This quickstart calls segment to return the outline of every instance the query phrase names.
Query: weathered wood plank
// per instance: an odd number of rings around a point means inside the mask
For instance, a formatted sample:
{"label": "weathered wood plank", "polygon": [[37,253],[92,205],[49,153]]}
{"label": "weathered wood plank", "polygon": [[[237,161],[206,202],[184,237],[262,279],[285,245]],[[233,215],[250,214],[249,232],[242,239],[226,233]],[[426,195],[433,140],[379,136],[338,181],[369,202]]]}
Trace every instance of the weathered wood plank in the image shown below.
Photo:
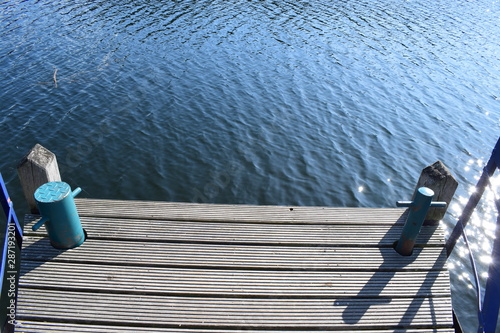
{"label": "weathered wood plank", "polygon": [[401,223],[405,222],[404,209],[398,208],[347,208],[288,206],[227,205],[221,204],[206,204],[145,201],[129,201],[75,198],[76,205],[81,216],[147,219],[225,222],[266,223],[330,224],[357,224],[372,225]]}
{"label": "weathered wood plank", "polygon": [[18,308],[19,332],[154,332],[224,332],[228,331],[281,332],[306,332],[314,330],[345,332],[360,330],[368,332],[450,332],[452,326],[450,288],[441,230],[437,227],[424,228],[420,240],[421,244],[410,257],[402,257],[393,250],[392,243],[398,239],[405,217],[402,209],[376,209],[216,205],[78,199],[77,203],[84,227],[90,236],[81,247],[64,251],[53,249],[43,232],[29,233],[25,236]]}
{"label": "weathered wood plank", "polygon": [[[48,332],[63,333],[86,332],[127,333],[148,332],[169,333],[173,332],[184,333],[191,333],[195,332],[204,333],[218,333],[227,332],[227,330],[192,328],[173,328],[151,327],[136,327],[101,325],[79,324],[66,323],[47,322],[23,321],[17,324],[17,331],[25,333],[43,333]],[[439,328],[430,330],[429,328],[420,329],[414,328],[412,329],[393,329],[371,330],[363,330],[363,333],[426,333],[430,332],[439,333],[455,333],[454,329],[450,328]],[[290,330],[262,330],[240,329],[235,329],[230,332],[237,333],[301,333],[310,332],[310,330],[298,330],[294,329]],[[352,329],[346,330],[328,330],[321,330],[325,333],[352,333]]]}
{"label": "weathered wood plank", "polygon": [[353,297],[359,295],[366,297],[413,297],[450,296],[449,278],[447,271],[413,272],[346,272],[274,271],[228,270],[164,268],[160,267],[134,267],[92,264],[77,264],[54,262],[39,263],[26,261],[22,268],[20,286],[24,288],[52,289],[80,291],[96,290],[115,293],[152,294],[163,295],[222,295],[234,297],[278,297]]}
{"label": "weathered wood plank", "polygon": [[22,253],[22,260],[47,261],[58,261],[88,263],[101,263],[144,266],[177,267],[231,268],[250,269],[292,269],[315,270],[446,270],[446,256],[443,248],[424,247],[415,249],[413,256],[401,256],[392,248],[320,247],[260,246],[197,244],[119,241],[87,239],[83,246],[65,251],[56,250],[52,248],[47,238],[25,237],[24,243],[25,247]]}
{"label": "weathered wood plank", "polygon": [[[403,225],[317,225],[271,224],[204,222],[149,220],[81,217],[82,224],[90,238],[96,238],[131,240],[141,240],[165,242],[197,242],[255,244],[283,244],[312,245],[391,246],[399,239]],[[436,226],[424,226],[417,240],[417,246],[444,246],[444,234],[441,229]],[[35,222],[39,217],[35,215],[28,215],[25,219],[25,225],[29,226]],[[44,231],[36,233],[30,232],[31,228],[27,228],[27,235],[41,235]]]}
{"label": "weathered wood plank", "polygon": [[433,326],[440,328],[449,328],[452,321],[450,307],[451,298],[390,299],[254,299],[153,296],[149,295],[135,296],[117,294],[66,292],[49,290],[21,289],[18,314],[20,321],[26,320],[69,321],[82,324],[88,323],[107,325],[114,323],[127,326],[180,327],[223,328],[306,328],[367,329],[409,327]]}

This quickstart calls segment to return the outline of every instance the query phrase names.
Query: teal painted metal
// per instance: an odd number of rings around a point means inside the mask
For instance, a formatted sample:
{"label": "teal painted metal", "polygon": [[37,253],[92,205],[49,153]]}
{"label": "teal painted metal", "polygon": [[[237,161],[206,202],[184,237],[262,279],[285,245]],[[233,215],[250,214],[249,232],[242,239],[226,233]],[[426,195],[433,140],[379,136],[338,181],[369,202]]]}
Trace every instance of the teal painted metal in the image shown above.
{"label": "teal painted metal", "polygon": [[70,187],[67,183],[58,181],[59,182],[50,182],[41,186],[35,191],[34,196],[39,210],[42,217],[31,229],[35,231],[44,224],[53,247],[60,249],[67,249],[76,247],[82,244],[85,240],[85,234],[74,201],[74,197],[81,192],[81,188],[76,188],[72,193]]}
{"label": "teal painted metal", "polygon": [[412,254],[413,248],[428,211],[430,207],[445,207],[447,202],[431,202],[435,192],[426,187],[422,187],[417,190],[414,201],[397,201],[397,207],[409,207],[410,211],[406,221],[401,235],[395,246],[396,251],[401,255],[408,256]]}

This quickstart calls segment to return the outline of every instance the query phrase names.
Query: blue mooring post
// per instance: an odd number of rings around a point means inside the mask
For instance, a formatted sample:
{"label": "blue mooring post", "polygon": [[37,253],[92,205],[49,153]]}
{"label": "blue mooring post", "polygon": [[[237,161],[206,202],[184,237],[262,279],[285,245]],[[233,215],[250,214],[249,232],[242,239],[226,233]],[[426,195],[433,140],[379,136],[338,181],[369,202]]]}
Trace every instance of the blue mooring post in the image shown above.
{"label": "blue mooring post", "polygon": [[425,218],[430,207],[446,207],[447,203],[445,202],[431,202],[435,192],[426,187],[421,187],[417,190],[414,201],[397,201],[397,207],[409,207],[410,211],[404,226],[400,238],[397,242],[395,248],[398,253],[404,256],[409,256],[412,254],[416,239],[424,222]]}
{"label": "blue mooring post", "polygon": [[68,249],[76,247],[82,244],[85,240],[85,233],[82,227],[78,213],[74,201],[74,197],[81,192],[81,188],[76,188],[72,193],[70,187],[66,182],[57,181],[47,183],[39,187],[34,194],[35,200],[42,217],[32,228],[34,232],[44,223],[51,242],[52,246],[58,249]]}

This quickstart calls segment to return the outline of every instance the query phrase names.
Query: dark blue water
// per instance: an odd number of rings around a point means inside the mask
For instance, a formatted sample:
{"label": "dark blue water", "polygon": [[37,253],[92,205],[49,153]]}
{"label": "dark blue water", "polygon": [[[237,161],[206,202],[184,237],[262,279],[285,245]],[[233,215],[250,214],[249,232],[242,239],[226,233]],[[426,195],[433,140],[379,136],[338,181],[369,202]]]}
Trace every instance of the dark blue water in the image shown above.
{"label": "dark blue water", "polygon": [[[0,167],[19,210],[23,200],[15,170],[17,163],[36,142],[56,153],[64,181],[83,188],[84,197],[226,203],[381,207],[393,207],[396,200],[409,200],[421,169],[439,159],[445,163],[460,182],[455,202],[444,224],[453,224],[500,133],[500,2],[491,0],[459,1],[390,0],[386,1],[119,1],[4,1],[0,3]],[[466,258],[461,245],[452,263],[454,302],[464,323],[474,326],[475,312]],[[491,234],[493,219],[493,189],[487,196],[469,229],[483,267],[488,262]]]}

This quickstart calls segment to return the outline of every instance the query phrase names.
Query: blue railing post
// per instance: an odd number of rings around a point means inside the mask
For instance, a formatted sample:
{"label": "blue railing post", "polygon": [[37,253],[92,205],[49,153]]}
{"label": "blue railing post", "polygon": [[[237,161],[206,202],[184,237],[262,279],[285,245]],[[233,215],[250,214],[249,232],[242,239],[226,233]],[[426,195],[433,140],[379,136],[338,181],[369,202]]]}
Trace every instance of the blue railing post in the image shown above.
{"label": "blue railing post", "polygon": [[488,278],[486,284],[482,312],[483,311],[482,317],[484,321],[484,326],[483,328],[485,333],[495,333],[499,316],[500,304],[500,203],[497,201],[498,214],[496,228],[496,235],[493,246],[492,253],[492,260],[489,266],[488,273]]}
{"label": "blue railing post", "polygon": [[428,211],[430,207],[446,207],[446,202],[431,202],[435,192],[426,187],[421,187],[417,190],[414,201],[397,201],[397,207],[409,207],[410,210],[401,235],[395,246],[395,250],[400,254],[404,256],[408,256],[412,254],[415,243]]}
{"label": "blue railing post", "polygon": [[0,202],[4,212],[8,221],[10,217],[10,219],[14,224],[16,231],[16,239],[19,246],[21,248],[22,240],[22,229],[14,210],[13,205],[4,182],[4,181],[2,176],[0,172]]}
{"label": "blue railing post", "polygon": [[[1,324],[0,330],[5,331],[13,331],[15,322],[17,295],[17,288],[19,260],[18,253],[22,246],[22,242],[23,232],[16,215],[2,176],[0,172],[0,203],[6,216],[6,226],[4,236],[3,250],[0,267],[0,287],[2,302],[5,296],[8,304],[6,311],[2,316],[0,320]],[[7,286],[3,286],[3,282],[7,282]]]}
{"label": "blue railing post", "polygon": [[[497,331],[497,326],[500,308],[500,199],[496,198],[495,203],[497,210],[497,216],[495,236],[492,251],[492,260],[489,265],[488,274],[488,278],[486,282],[483,305],[482,309],[483,313],[482,317],[484,321],[483,329],[485,333],[493,333]],[[500,138],[499,138],[490,158],[492,162],[494,169],[498,169],[500,165]]]}

